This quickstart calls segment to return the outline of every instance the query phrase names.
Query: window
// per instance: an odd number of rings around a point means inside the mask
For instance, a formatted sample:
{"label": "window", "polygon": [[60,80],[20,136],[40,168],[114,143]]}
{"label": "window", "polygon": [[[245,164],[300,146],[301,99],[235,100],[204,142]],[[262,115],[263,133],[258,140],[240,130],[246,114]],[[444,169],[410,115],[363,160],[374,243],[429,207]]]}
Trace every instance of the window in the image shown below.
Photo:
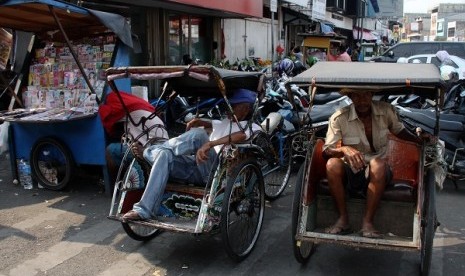
{"label": "window", "polygon": [[[417,60],[421,63],[427,63],[427,57],[416,57],[418,58],[413,58],[408,60],[408,63],[415,63],[412,61]],[[414,62],[417,63],[419,62]]]}
{"label": "window", "polygon": [[442,46],[442,50],[448,51],[447,52],[451,55],[456,55],[463,58],[465,55],[465,42],[451,42],[449,43],[443,43]]}
{"label": "window", "polygon": [[415,53],[413,54],[434,54],[438,51],[440,50],[440,44],[438,43],[420,43],[417,45],[410,45],[412,46],[410,47],[415,48],[411,50]]}
{"label": "window", "polygon": [[207,28],[205,19],[203,18],[186,15],[171,14],[169,17],[169,53],[168,65],[177,65],[186,63],[187,58],[191,58],[193,61],[198,60],[202,62],[209,62],[211,57],[209,51],[210,47],[207,47],[206,30]]}
{"label": "window", "polygon": [[391,50],[394,52],[394,56],[398,58],[399,57],[408,57],[412,55],[413,55],[412,52],[410,45],[406,44],[403,45],[399,45]]}
{"label": "window", "polygon": [[431,59],[431,63],[437,66],[438,67],[440,66],[441,62],[437,57],[432,57]]}
{"label": "window", "polygon": [[346,6],[346,1],[344,0],[327,0],[327,7],[334,8],[341,10],[345,10]]}
{"label": "window", "polygon": [[448,28],[448,37],[454,37],[455,35],[455,27],[453,28]]}

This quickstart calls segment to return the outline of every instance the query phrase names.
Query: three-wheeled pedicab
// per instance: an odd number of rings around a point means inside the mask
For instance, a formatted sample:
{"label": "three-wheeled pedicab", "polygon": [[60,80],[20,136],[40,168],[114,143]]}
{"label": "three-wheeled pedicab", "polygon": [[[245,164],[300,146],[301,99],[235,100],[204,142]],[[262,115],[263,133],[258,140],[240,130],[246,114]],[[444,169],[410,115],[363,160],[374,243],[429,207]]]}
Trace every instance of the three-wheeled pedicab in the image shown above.
{"label": "three-wheeled pedicab", "polygon": [[[265,204],[264,195],[264,183],[260,164],[256,161],[265,157],[262,149],[252,143],[253,138],[240,144],[231,144],[223,146],[210,173],[208,183],[201,185],[177,181],[172,178],[168,181],[157,217],[151,220],[131,221],[122,221],[122,216],[132,209],[133,205],[141,198],[151,168],[144,161],[130,153],[132,143],[137,142],[138,136],[126,142],[128,146],[118,173],[114,189],[109,218],[120,221],[129,236],[137,240],[146,241],[156,236],[162,231],[168,231],[193,234],[220,233],[226,251],[231,258],[237,261],[243,260],[252,250],[257,242],[263,221]],[[165,83],[162,95],[168,91],[173,91],[182,96],[211,97],[223,98],[230,113],[234,112],[228,100],[228,93],[237,88],[244,88],[254,91],[260,91],[264,74],[252,72],[241,72],[218,69],[211,66],[156,66],[150,67],[107,68],[107,79],[114,92],[119,93],[114,81],[123,78],[142,80],[162,79]],[[251,117],[247,127],[253,122]],[[133,121],[129,112],[128,119]],[[136,125],[142,122],[132,122]]]}
{"label": "three-wheeled pedicab", "polygon": [[[387,185],[376,213],[374,223],[378,230],[383,234],[381,238],[364,238],[359,232],[367,201],[362,197],[346,195],[346,202],[352,234],[343,235],[327,234],[325,230],[337,220],[338,214],[328,187],[326,172],[326,161],[322,153],[325,137],[316,137],[315,132],[309,132],[310,138],[313,146],[309,148],[306,159],[297,176],[292,213],[292,235],[294,254],[297,260],[302,263],[307,262],[314,250],[315,244],[324,242],[359,247],[394,250],[419,250],[421,258],[421,275],[428,275],[430,266],[434,234],[438,224],[435,209],[435,187],[436,177],[441,175],[441,157],[437,145],[420,145],[410,142],[401,140],[392,135],[388,137],[387,152],[385,157],[393,173],[392,181]],[[440,76],[438,70],[428,64],[349,63],[327,62],[317,64],[308,70],[293,78],[292,82],[302,86],[308,86],[311,94],[337,91],[342,88],[350,88],[361,91],[369,89],[379,91],[373,96],[381,99],[383,95],[416,93],[438,102],[440,98]],[[437,136],[438,123],[433,134]]]}

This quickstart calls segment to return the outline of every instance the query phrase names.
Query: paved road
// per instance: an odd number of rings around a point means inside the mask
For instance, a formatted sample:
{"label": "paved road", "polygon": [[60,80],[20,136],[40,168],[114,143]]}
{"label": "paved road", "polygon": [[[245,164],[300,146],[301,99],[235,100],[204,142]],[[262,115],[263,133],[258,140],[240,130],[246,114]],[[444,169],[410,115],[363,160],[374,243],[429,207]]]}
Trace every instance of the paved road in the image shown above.
{"label": "paved road", "polygon": [[[106,218],[110,204],[110,198],[101,192],[95,180],[79,179],[68,191],[57,192],[40,189],[26,190],[12,183],[9,165],[5,157],[0,157],[0,275],[54,275],[58,276],[73,275],[220,275],[418,275],[419,254],[412,252],[399,252],[349,248],[332,245],[320,245],[308,265],[302,266],[295,261],[290,242],[290,212],[294,187],[288,187],[283,197],[267,205],[264,227],[256,248],[246,260],[239,264],[232,262],[223,250],[219,236],[197,236],[169,233],[164,233],[148,243],[137,242],[127,236],[119,223]],[[436,235],[432,266],[432,275],[463,275],[465,268],[465,184],[457,191],[449,182],[437,197],[438,215],[442,224]]]}

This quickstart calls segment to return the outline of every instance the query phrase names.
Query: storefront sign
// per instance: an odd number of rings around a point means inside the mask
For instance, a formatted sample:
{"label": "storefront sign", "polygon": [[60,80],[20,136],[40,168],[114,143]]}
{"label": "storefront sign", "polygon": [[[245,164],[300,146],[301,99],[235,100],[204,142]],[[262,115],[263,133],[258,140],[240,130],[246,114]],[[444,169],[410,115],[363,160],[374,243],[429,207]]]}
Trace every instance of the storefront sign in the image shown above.
{"label": "storefront sign", "polygon": [[277,12],[277,0],[270,0],[270,12]]}
{"label": "storefront sign", "polygon": [[326,14],[326,0],[312,0],[313,4],[312,5],[312,19],[316,19],[325,20]]}
{"label": "storefront sign", "polygon": [[184,4],[202,8],[218,10],[228,12],[239,14],[252,17],[263,17],[263,1],[253,0],[236,0],[232,1],[216,0],[167,0],[167,2],[172,2]]}
{"label": "storefront sign", "polygon": [[292,4],[296,4],[301,6],[303,7],[307,7],[309,0],[284,0],[284,1]]}

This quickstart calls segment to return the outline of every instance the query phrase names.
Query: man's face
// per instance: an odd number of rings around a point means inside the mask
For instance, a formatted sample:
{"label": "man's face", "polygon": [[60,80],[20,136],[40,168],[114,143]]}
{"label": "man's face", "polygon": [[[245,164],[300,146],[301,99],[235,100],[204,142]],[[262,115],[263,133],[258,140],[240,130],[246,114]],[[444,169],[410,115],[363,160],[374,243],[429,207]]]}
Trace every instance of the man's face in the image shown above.
{"label": "man's face", "polygon": [[239,121],[241,121],[245,119],[249,113],[250,109],[250,104],[248,103],[239,103],[237,104],[233,104],[232,107],[234,113]]}
{"label": "man's face", "polygon": [[373,94],[370,92],[364,92],[360,93],[352,92],[349,96],[353,103],[356,110],[358,114],[366,113],[371,111],[371,106],[372,98]]}

